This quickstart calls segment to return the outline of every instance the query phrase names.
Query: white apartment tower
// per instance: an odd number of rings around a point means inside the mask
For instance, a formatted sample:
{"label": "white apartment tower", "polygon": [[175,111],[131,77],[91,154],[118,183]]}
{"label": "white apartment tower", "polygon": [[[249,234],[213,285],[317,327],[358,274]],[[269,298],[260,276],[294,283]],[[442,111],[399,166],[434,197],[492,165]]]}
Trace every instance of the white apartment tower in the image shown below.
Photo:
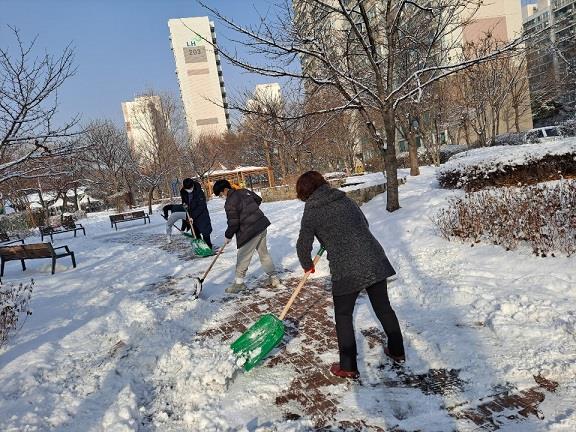
{"label": "white apartment tower", "polygon": [[178,79],[188,127],[190,134],[196,137],[206,134],[221,134],[229,130],[230,126],[227,101],[223,78],[217,46],[214,25],[207,17],[174,18],[168,21],[172,49],[176,65],[176,72]]}
{"label": "white apartment tower", "polygon": [[158,123],[159,114],[161,111],[161,100],[159,96],[141,96],[136,98],[132,101],[122,102],[122,108],[128,141],[134,152],[140,157],[144,157],[149,154],[157,137],[160,132],[158,128],[163,126]]}

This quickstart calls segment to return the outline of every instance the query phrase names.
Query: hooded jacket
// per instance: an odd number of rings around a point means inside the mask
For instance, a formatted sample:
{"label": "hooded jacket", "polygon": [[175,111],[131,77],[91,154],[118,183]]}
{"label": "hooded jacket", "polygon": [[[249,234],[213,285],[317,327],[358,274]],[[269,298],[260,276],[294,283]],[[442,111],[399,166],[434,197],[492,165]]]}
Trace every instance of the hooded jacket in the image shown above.
{"label": "hooded jacket", "polygon": [[388,259],[383,248],[370,231],[367,220],[358,205],[343,192],[326,185],[322,185],[306,200],[297,247],[297,252],[300,263],[304,269],[309,269],[312,265],[311,253],[314,240],[316,237],[326,250],[332,277],[332,291],[335,296],[348,294],[359,291],[388,278],[396,273]]}
{"label": "hooded jacket", "polygon": [[231,189],[228,193],[225,204],[228,227],[225,233],[225,237],[231,239],[236,234],[237,249],[241,247],[253,238],[264,231],[271,223],[260,209],[259,206],[262,200],[258,195],[251,191],[246,189]]}

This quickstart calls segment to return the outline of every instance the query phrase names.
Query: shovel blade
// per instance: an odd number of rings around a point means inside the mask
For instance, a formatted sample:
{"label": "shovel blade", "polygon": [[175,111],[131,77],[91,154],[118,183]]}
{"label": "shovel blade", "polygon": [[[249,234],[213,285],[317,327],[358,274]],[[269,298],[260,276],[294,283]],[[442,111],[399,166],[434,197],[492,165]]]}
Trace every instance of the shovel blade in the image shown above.
{"label": "shovel blade", "polygon": [[266,314],[248,329],[235,341],[231,344],[231,348],[236,355],[246,360],[243,366],[246,371],[250,370],[270,353],[281,341],[285,332],[283,322],[271,314]]}
{"label": "shovel blade", "polygon": [[197,239],[192,239],[191,242],[193,249],[194,253],[199,256],[204,257],[210,256],[214,254],[211,248],[210,249],[204,240],[195,238]]}

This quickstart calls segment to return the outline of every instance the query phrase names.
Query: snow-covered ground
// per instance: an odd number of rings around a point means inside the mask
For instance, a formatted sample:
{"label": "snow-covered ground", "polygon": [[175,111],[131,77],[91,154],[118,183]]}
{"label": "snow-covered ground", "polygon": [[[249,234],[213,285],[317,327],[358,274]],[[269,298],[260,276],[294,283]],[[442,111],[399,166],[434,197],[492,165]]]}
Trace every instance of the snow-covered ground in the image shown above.
{"label": "snow-covered ground", "polygon": [[[226,250],[208,277],[200,300],[194,301],[189,276],[202,275],[210,259],[189,259],[188,245],[182,238],[168,247],[164,243],[164,220],[155,212],[149,226],[139,221],[120,224],[117,232],[110,228],[107,214],[101,213],[82,220],[88,236],[56,235],[56,246],[67,244],[76,254],[78,267],[74,270],[66,257],[59,260],[56,275],[50,275],[50,260],[30,260],[24,273],[17,262],[7,262],[4,282],[36,280],[32,302],[33,314],[0,355],[0,431],[245,430],[294,430],[298,424],[286,424],[279,410],[254,394],[272,394],[286,384],[287,376],[282,369],[268,368],[267,384],[252,390],[249,374],[238,373],[227,346],[193,336],[218,315],[224,290],[233,278],[235,247]],[[498,246],[448,242],[437,235],[429,216],[457,192],[438,189],[434,168],[423,168],[421,177],[411,178],[400,189],[401,209],[389,215],[385,210],[385,194],[362,206],[372,230],[384,246],[399,275],[390,286],[390,296],[404,331],[409,368],[416,373],[434,368],[461,369],[460,378],[467,380],[464,398],[474,401],[506,383],[522,389],[534,385],[533,376],[539,374],[560,383],[556,396],[543,402],[544,420],[532,419],[501,430],[576,431],[576,258],[538,258],[528,249],[508,253]],[[272,222],[267,238],[277,266],[301,275],[294,249],[303,205],[296,200],[261,205]],[[439,405],[421,396],[411,403],[414,416],[408,415],[400,427],[409,430],[451,430],[454,425]],[[222,199],[210,200],[214,244],[222,244],[225,222]],[[356,323],[375,323],[370,308],[363,304],[356,310]],[[344,409],[358,411],[363,403],[360,390],[345,400]],[[381,393],[379,404],[397,405],[397,392]],[[324,277],[329,273],[326,262],[322,260],[314,277]],[[252,264],[251,278],[263,276],[257,265]],[[352,177],[348,183],[361,181],[362,177]],[[371,373],[361,364],[361,374]]]}

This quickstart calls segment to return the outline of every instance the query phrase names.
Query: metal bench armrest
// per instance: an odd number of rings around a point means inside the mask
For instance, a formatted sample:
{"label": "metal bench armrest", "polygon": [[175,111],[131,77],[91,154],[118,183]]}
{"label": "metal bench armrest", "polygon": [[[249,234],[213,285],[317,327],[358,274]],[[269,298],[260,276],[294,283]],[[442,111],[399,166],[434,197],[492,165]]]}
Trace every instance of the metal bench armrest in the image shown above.
{"label": "metal bench armrest", "polygon": [[55,251],[58,249],[60,249],[64,248],[66,251],[66,252],[70,253],[70,251],[67,245],[63,245],[65,246],[56,247],[52,249]]}

